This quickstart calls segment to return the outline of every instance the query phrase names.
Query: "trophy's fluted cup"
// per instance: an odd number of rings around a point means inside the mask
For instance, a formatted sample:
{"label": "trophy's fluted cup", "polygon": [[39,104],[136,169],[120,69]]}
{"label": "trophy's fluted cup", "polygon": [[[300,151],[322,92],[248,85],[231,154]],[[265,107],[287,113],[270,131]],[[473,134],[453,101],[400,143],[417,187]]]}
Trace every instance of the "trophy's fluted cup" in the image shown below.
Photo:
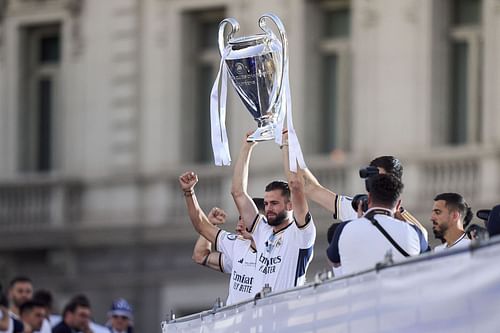
{"label": "trophy's fluted cup", "polygon": [[[283,24],[279,18],[272,14],[263,14],[259,20],[259,26],[265,33],[249,36],[234,38],[234,33],[238,31],[239,25],[235,19],[229,18],[222,21],[219,27],[218,43],[220,52],[223,58],[233,85],[246,108],[258,124],[257,130],[248,137],[248,141],[262,141],[274,139],[277,120],[281,116],[281,96],[283,89],[283,78],[285,66],[288,60],[287,49],[287,39]],[[266,25],[266,19],[273,21],[277,27],[281,38],[281,42]],[[231,31],[226,38],[224,31],[227,24],[231,27]]]}

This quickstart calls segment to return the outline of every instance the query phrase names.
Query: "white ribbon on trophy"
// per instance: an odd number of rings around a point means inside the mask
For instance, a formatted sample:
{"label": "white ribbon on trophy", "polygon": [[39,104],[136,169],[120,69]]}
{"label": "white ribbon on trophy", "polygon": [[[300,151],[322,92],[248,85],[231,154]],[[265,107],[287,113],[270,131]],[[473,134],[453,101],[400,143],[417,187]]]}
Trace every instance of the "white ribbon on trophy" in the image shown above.
{"label": "white ribbon on trophy", "polygon": [[[234,41],[235,44],[251,44],[251,46],[258,46],[261,39],[266,38],[269,44],[279,45],[283,51],[281,55],[282,62],[281,79],[274,104],[269,109],[275,108],[277,115],[261,108],[262,101],[259,101],[259,110],[253,109],[251,98],[249,102],[246,92],[238,90],[239,86],[233,81],[239,95],[246,106],[259,123],[259,128],[249,137],[249,141],[261,141],[273,139],[277,144],[282,145],[282,134],[285,115],[287,119],[290,171],[297,172],[297,163],[302,170],[307,167],[305,163],[299,141],[293,124],[292,107],[289,78],[289,66],[287,50],[287,41],[283,24],[276,15],[267,13],[261,16],[259,20],[259,25],[266,34],[240,38]],[[239,24],[235,19],[227,18],[221,22],[219,30],[219,48],[221,52],[221,60],[217,77],[212,88],[210,105],[212,136],[212,142],[215,164],[219,166],[224,165],[230,165],[231,160],[225,123],[226,113],[228,67],[226,61],[231,52],[231,48],[224,46],[224,26],[229,23],[232,29],[228,36],[230,43],[232,37],[239,29]],[[265,18],[270,18],[278,27],[282,41],[281,44],[272,31],[266,27]],[[244,63],[245,59],[251,58],[252,54],[243,59],[234,58],[230,60],[236,62],[240,59],[242,63],[237,63],[235,68],[246,68]],[[266,112],[259,117],[255,115],[255,111]],[[268,61],[273,57],[262,60],[255,55],[259,61]],[[269,75],[269,73],[260,73],[259,75]],[[252,75],[256,77],[257,73]],[[260,87],[252,87],[258,89]]]}
{"label": "white ribbon on trophy", "polygon": [[[227,69],[224,63],[228,52],[226,50],[222,55],[218,73],[211,92],[210,103],[211,137],[215,163],[217,166],[226,165],[230,165],[231,161],[226,128],[225,125],[227,93]],[[221,87],[219,94],[219,81]]]}
{"label": "white ribbon on trophy", "polygon": [[284,92],[281,98],[281,108],[286,109],[280,111],[275,132],[275,142],[280,145],[282,144],[282,136],[285,114],[286,114],[287,121],[289,148],[289,167],[292,172],[297,172],[297,162],[301,169],[307,168],[296,132],[293,123],[292,109],[291,92],[289,78],[289,66],[288,61],[285,65],[284,82]]}

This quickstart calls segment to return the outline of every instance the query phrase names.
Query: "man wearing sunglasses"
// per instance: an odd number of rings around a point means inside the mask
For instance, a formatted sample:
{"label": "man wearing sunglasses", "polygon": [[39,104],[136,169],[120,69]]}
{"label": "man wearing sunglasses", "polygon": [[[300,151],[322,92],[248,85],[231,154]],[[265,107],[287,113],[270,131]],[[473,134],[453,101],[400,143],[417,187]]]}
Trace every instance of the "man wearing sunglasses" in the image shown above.
{"label": "man wearing sunglasses", "polygon": [[108,314],[109,319],[108,326],[111,333],[133,333],[133,327],[132,323],[133,317],[133,312],[132,308],[128,302],[124,298],[119,298],[112,303],[111,308]]}

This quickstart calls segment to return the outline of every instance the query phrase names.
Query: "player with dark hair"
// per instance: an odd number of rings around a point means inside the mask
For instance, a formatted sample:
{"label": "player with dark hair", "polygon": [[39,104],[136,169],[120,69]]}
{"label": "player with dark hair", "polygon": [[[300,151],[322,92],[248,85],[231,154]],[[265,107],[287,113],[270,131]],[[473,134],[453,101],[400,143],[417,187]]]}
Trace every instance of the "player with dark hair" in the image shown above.
{"label": "player with dark hair", "polygon": [[470,244],[470,240],[466,236],[465,229],[471,221],[473,217],[472,210],[461,195],[457,193],[440,193],[434,199],[434,203],[431,216],[431,221],[433,225],[433,230],[435,237],[444,241],[444,243],[435,247],[433,251],[441,251],[441,250],[454,247],[455,248],[467,246]]}
{"label": "player with dark hair", "polygon": [[239,212],[245,222],[247,229],[251,232],[257,248],[257,278],[262,280],[263,285],[268,285],[274,292],[305,284],[306,272],[313,255],[313,247],[316,235],[316,231],[305,196],[303,180],[300,169],[297,174],[289,170],[288,139],[286,133],[283,138],[282,155],[285,173],[288,181],[273,181],[266,186],[264,194],[264,200],[265,212],[262,216],[247,191],[249,163],[252,150],[257,142],[248,142],[245,137],[239,156],[234,168],[231,192]]}

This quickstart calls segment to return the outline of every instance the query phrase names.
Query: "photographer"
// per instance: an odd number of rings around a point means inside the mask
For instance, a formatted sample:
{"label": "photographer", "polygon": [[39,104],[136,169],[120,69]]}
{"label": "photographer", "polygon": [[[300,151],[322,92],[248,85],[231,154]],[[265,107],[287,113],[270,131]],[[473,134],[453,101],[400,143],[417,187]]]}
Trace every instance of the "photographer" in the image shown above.
{"label": "photographer", "polygon": [[[342,271],[345,275],[372,268],[378,263],[384,260],[385,256],[390,252],[392,257],[396,260],[411,256],[418,255],[421,251],[420,238],[416,229],[409,224],[394,218],[394,210],[399,204],[399,198],[403,188],[403,184],[400,179],[390,174],[380,174],[369,178],[368,210],[362,217],[345,223],[342,229],[337,228],[335,235],[338,239],[338,259],[342,264]],[[337,258],[329,258],[334,262]]]}
{"label": "photographer", "polygon": [[[339,224],[333,238],[327,251],[327,255],[331,262],[335,270],[340,270],[341,265],[338,250],[338,244],[339,236],[346,222],[362,216],[367,209],[367,202],[368,196],[365,194],[359,194],[353,197],[354,198],[335,193],[321,185],[314,175],[307,168],[304,172],[305,188],[307,197],[334,214],[332,218],[341,220],[343,223]],[[365,180],[365,187],[369,193],[368,183],[369,179],[379,174],[391,174],[401,181],[403,174],[403,167],[399,160],[392,156],[381,156],[372,160],[368,166],[360,169],[360,177]],[[421,252],[425,252],[430,250],[428,243],[428,232],[422,224],[399,204],[394,210],[394,217],[399,220],[407,222],[415,229],[420,238]]]}

